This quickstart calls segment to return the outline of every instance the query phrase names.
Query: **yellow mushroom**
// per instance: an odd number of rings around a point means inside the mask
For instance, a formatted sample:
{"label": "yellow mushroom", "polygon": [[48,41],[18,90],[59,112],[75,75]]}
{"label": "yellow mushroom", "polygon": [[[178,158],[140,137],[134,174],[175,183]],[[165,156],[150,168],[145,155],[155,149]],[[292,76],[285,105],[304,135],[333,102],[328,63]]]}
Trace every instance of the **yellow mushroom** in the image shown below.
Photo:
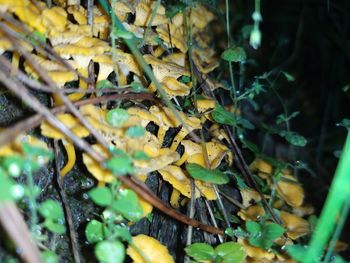
{"label": "yellow mushroom", "polygon": [[[154,238],[142,234],[132,237],[132,244],[127,249],[127,254],[130,256],[134,263],[147,263],[145,262],[153,263],[157,263],[161,261],[163,263],[175,263],[167,248]],[[133,248],[134,245],[138,249]],[[144,256],[148,258],[144,260]],[[139,250],[141,253],[140,255]]]}
{"label": "yellow mushroom", "polygon": [[114,12],[118,18],[120,20],[123,22],[125,21],[129,13],[135,13],[135,9],[130,1],[124,0],[119,0],[121,1],[116,1],[112,2],[112,8]]}
{"label": "yellow mushroom", "polygon": [[304,216],[313,214],[315,211],[314,207],[310,204],[304,204],[301,206],[297,207],[293,207],[293,214],[294,214],[300,217],[304,217]]}
{"label": "yellow mushroom", "polygon": [[191,22],[196,29],[201,30],[205,28],[209,23],[215,19],[215,18],[214,14],[207,9],[207,8],[202,5],[197,5],[192,9],[191,10],[191,18],[190,16]]}
{"label": "yellow mushroom", "polygon": [[193,49],[192,54],[193,61],[200,72],[206,74],[210,73],[212,71],[219,66],[219,61],[214,58],[215,51],[211,49],[203,49],[195,48],[197,49]]}
{"label": "yellow mushroom", "polygon": [[253,205],[255,206],[250,206],[245,210],[241,210],[238,212],[238,216],[240,216],[243,220],[247,221],[252,220],[250,221],[255,221],[261,216],[265,214],[265,212],[264,208],[260,205]]}
{"label": "yellow mushroom", "polygon": [[[182,124],[177,118],[173,112],[169,109],[165,107],[160,108],[154,105],[149,110],[151,114],[157,118],[157,122],[154,122],[159,126],[158,135],[159,141],[162,142],[164,141],[165,134],[167,130],[171,127],[178,127]],[[183,112],[178,111],[178,113],[184,122],[186,123],[187,127],[182,127],[181,129],[175,137],[170,148],[175,151],[178,145],[192,130],[200,128],[200,120],[195,117],[190,117],[186,116]]]}
{"label": "yellow mushroom", "polygon": [[[108,31],[110,20],[103,12],[98,6],[94,6],[93,9],[93,18],[92,35],[101,39],[107,39],[108,35]],[[68,13],[72,14],[74,18],[78,23],[80,25],[87,25],[87,12],[85,8],[80,5],[76,6],[72,6],[67,9]],[[89,26],[90,28],[90,32],[91,30],[91,26]]]}
{"label": "yellow mushroom", "polygon": [[108,78],[109,74],[113,72],[114,68],[113,66],[113,62],[110,56],[103,54],[101,55],[100,55],[93,57],[93,61],[99,64],[99,71],[98,76],[96,82],[97,83],[100,81],[105,80]]}
{"label": "yellow mushroom", "polygon": [[91,29],[88,25],[82,25],[68,24],[65,31],[61,32],[58,34],[51,34],[50,37],[50,41],[53,47],[60,45],[71,44],[72,44],[77,42],[86,36],[90,36],[91,32],[90,33]]}
{"label": "yellow mushroom", "polygon": [[[227,156],[227,160],[229,164],[232,164],[232,154],[227,147],[219,142],[215,141],[211,141],[206,143],[205,144],[208,160],[210,165],[210,169],[214,169],[218,167],[224,158]],[[203,151],[202,145],[193,142],[188,140],[182,140],[181,143],[185,148],[184,153],[180,160],[175,164],[182,165],[186,161],[189,163],[195,163],[201,165],[205,167],[206,165],[205,157]]]}
{"label": "yellow mushroom", "polygon": [[[43,122],[40,127],[41,129],[41,134],[47,137],[55,139],[61,139],[67,154],[67,161],[66,165],[62,168],[61,172],[61,176],[65,176],[73,167],[75,163],[76,157],[75,150],[73,145],[71,141],[66,138],[63,134],[46,122]],[[81,138],[89,136],[89,131],[83,126],[79,122],[76,118],[69,114],[60,114],[56,117],[63,123],[76,135]]]}
{"label": "yellow mushroom", "polygon": [[[72,57],[75,62],[77,66],[78,70],[82,76],[87,77],[88,75],[88,66],[91,59],[95,56],[100,55],[110,50],[109,44],[99,39],[85,36],[75,43],[65,44],[61,44],[54,47],[54,50],[64,58],[68,59],[68,58]],[[69,98],[74,101],[81,99],[84,95],[84,93],[69,94]],[[87,89],[87,83],[80,78],[79,84],[79,88],[83,89]]]}
{"label": "yellow mushroom", "polygon": [[248,189],[244,189],[240,190],[240,191],[242,198],[242,202],[243,206],[248,207],[252,205],[252,204],[256,204],[256,203],[261,201],[261,197],[259,193],[256,191],[250,188],[246,188]]}
{"label": "yellow mushroom", "polygon": [[[32,55],[32,57],[47,73],[47,74],[53,81],[57,86],[59,88],[63,88],[65,84],[66,83],[72,81],[79,79],[78,78],[76,73],[68,70],[66,67],[55,61],[49,60],[40,56]],[[38,75],[34,70],[31,65],[26,61],[24,64],[25,71],[33,77],[38,79]],[[65,61],[68,63],[74,68],[76,68],[75,62],[71,61]],[[59,99],[58,95],[53,96],[57,99]]]}
{"label": "yellow mushroom", "polygon": [[63,8],[55,6],[51,8],[47,8],[42,11],[41,16],[42,25],[45,27],[46,31],[45,33],[48,35],[56,35],[64,31],[65,31],[68,22],[67,17],[67,13]]}
{"label": "yellow mushroom", "polygon": [[287,236],[293,240],[306,235],[310,232],[310,227],[308,221],[302,218],[284,211],[281,211],[280,214],[281,219],[283,223],[287,229]]}
{"label": "yellow mushroom", "polygon": [[144,55],[144,60],[145,58],[146,62],[152,66],[154,74],[158,81],[161,82],[167,77],[171,77],[176,79],[182,76],[190,76],[190,72],[186,69],[183,67],[171,62],[167,62],[157,58],[151,55]]}
{"label": "yellow mushroom", "polygon": [[276,185],[277,191],[280,197],[288,204],[293,207],[299,207],[302,205],[304,198],[304,189],[300,186],[295,177],[291,176],[293,175],[284,174],[281,178],[277,183]]}
{"label": "yellow mushroom", "polygon": [[243,247],[245,251],[249,257],[255,260],[258,260],[258,262],[263,262],[263,260],[271,260],[275,258],[275,254],[274,254],[271,252],[269,252],[261,248],[252,246],[247,242],[249,241],[239,238],[238,238],[237,242],[243,245]]}
{"label": "yellow mushroom", "polygon": [[[186,197],[191,198],[191,185],[189,177],[184,172],[180,167],[173,165],[169,165],[164,168],[158,170],[164,180],[168,182],[183,195]],[[194,180],[195,186],[196,187],[195,194],[195,199],[202,195],[209,200],[215,200],[216,198],[215,193],[210,184],[205,183],[198,180]]]}
{"label": "yellow mushroom", "polygon": [[[175,47],[179,49],[182,53],[186,53],[187,51],[187,46],[186,41],[184,35],[183,14],[180,12],[174,16],[171,20],[171,23],[165,24],[164,24],[157,26],[156,30],[160,38],[163,40],[167,47],[171,47],[171,44]],[[171,36],[171,40],[170,38],[169,36]]]}
{"label": "yellow mushroom", "polygon": [[[169,96],[169,98],[173,98],[177,96],[185,96],[189,94],[191,89],[191,85],[188,85],[183,83],[179,81],[174,78],[170,77],[165,77],[162,82],[162,87],[164,90]],[[154,83],[152,83],[149,88],[152,91],[150,92],[154,92],[156,89],[154,85]]]}
{"label": "yellow mushroom", "polygon": [[[151,22],[151,18],[155,9],[155,3],[157,2],[149,1],[143,1],[141,0],[136,6],[135,14],[135,18],[134,25],[139,26],[146,26]],[[165,15],[165,10],[164,6],[160,5],[159,5],[158,9],[157,9],[153,20],[152,21],[151,26],[156,26],[158,25],[167,23],[167,19]]]}

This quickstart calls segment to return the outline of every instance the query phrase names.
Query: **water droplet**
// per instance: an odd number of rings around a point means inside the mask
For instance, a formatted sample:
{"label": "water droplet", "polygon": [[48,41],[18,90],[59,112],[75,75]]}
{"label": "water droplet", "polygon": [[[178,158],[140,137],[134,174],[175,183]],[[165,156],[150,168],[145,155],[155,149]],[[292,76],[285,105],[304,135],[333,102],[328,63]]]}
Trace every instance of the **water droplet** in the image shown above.
{"label": "water droplet", "polygon": [[23,186],[19,185],[16,185],[11,188],[11,193],[12,197],[16,199],[17,200],[23,197],[24,193],[24,189]]}
{"label": "water droplet", "polygon": [[89,199],[89,195],[86,193],[85,192],[82,196],[82,197],[84,200],[88,200]]}

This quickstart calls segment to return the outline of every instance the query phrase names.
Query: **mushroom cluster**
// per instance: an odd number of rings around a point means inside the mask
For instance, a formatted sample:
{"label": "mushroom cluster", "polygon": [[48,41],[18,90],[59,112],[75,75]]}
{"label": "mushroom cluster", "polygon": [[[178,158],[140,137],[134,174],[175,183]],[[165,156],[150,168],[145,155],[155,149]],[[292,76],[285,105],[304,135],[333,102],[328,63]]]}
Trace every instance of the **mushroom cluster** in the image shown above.
{"label": "mushroom cluster", "polygon": [[[131,158],[134,180],[145,182],[150,173],[156,173],[173,187],[169,203],[176,208],[193,198],[217,199],[217,194],[212,184],[191,177],[185,168],[185,164],[195,164],[210,170],[218,169],[222,164],[232,165],[234,156],[226,143],[230,141],[221,125],[215,121],[210,113],[218,106],[216,100],[201,94],[194,100],[192,95],[199,92],[194,88],[194,78],[202,77],[210,91],[223,87],[221,83],[206,77],[220,65],[215,52],[210,45],[212,41],[205,31],[215,17],[205,6],[197,4],[187,10],[170,17],[160,1],[144,0],[129,1],[125,0],[111,1],[112,10],[125,28],[123,37],[117,34],[109,15],[97,4],[92,9],[93,23],[89,25],[88,12],[82,5],[70,0],[54,0],[54,6],[49,9],[43,1],[19,0],[0,0],[0,12],[7,13],[20,21],[32,32],[44,39],[41,44],[48,46],[52,53],[46,53],[36,47],[26,33],[15,25],[1,21],[6,27],[24,37],[16,43],[31,56],[31,60],[24,59],[23,65],[19,66],[21,52],[17,52],[4,29],[0,27],[0,55],[9,52],[13,68],[24,70],[28,76],[37,80],[42,77],[33,62],[38,65],[60,90],[70,87],[78,88],[80,92],[72,92],[67,96],[73,102],[99,95],[95,92],[85,92],[89,88],[97,87],[106,81],[117,87],[132,87],[128,90],[116,88],[114,92],[130,92],[135,83],[147,88],[146,92],[159,96],[157,81],[168,97],[177,107],[150,102],[138,103],[133,100],[96,105],[91,104],[78,107],[80,114],[108,145],[121,151]],[[313,207],[304,201],[305,193],[297,178],[288,169],[279,170],[263,159],[256,159],[249,168],[274,194],[263,195],[254,189],[248,187],[240,189],[242,200],[238,216],[244,221],[258,221],[266,215],[262,202],[265,198],[278,213],[287,234],[273,242],[280,245],[291,244],[310,232],[310,226],[305,217],[314,213]],[[146,254],[150,262],[158,262],[160,257],[166,262],[174,262],[164,245],[149,237],[140,235],[133,238],[134,247],[129,247],[127,252],[135,262],[144,262],[139,252]],[[95,141],[88,130],[74,114],[62,113],[55,116],[78,137],[92,142],[91,148],[102,156],[110,156],[107,148]],[[77,153],[71,140],[44,120],[40,127],[43,136],[61,141],[66,151],[67,161],[61,172],[62,177],[67,175],[75,165]],[[237,240],[242,244],[247,255],[246,262],[289,262],[290,258],[284,253],[252,246],[245,237]],[[105,165],[96,161],[88,153],[82,152],[82,159],[89,173],[96,179],[99,186],[110,183],[117,178]],[[152,69],[155,79],[151,80],[144,73],[136,58],[122,40],[131,37],[136,42],[144,60]],[[18,142],[0,149],[0,156],[15,152]],[[121,110],[122,118],[116,123],[108,118],[114,110]],[[152,210],[152,206],[138,196],[146,217]],[[53,93],[54,106],[62,104],[61,96]],[[178,102],[189,101],[195,110],[189,110]],[[38,144],[34,137],[28,136],[21,138]],[[204,123],[208,124],[205,136],[199,131],[203,129]],[[61,58],[53,59],[53,53]],[[141,153],[141,158],[134,157]],[[237,116],[238,110],[233,110]]]}

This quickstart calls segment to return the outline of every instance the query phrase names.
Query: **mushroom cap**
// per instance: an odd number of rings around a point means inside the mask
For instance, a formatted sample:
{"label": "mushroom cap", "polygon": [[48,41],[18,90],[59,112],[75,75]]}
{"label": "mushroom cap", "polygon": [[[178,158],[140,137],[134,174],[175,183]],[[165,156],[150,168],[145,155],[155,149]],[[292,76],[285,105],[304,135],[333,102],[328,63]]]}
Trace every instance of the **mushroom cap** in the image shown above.
{"label": "mushroom cap", "polygon": [[247,188],[240,190],[240,191],[242,198],[242,202],[243,206],[248,207],[250,207],[252,204],[252,200],[255,204],[258,203],[260,200],[261,202],[261,197],[259,193],[253,189],[249,188]]}
{"label": "mushroom cap", "polygon": [[[83,153],[83,162],[85,165],[87,169],[93,177],[97,179],[100,183],[107,183],[111,182],[115,179],[112,173],[108,170],[102,167],[101,164],[92,158],[86,153]],[[107,154],[102,146],[96,144],[91,147],[97,152],[102,155],[107,156]]]}
{"label": "mushroom cap", "polygon": [[75,43],[82,39],[85,36],[90,36],[91,32],[90,26],[86,25],[81,25],[69,24],[66,29],[66,30],[57,34],[52,33],[50,37],[50,41],[53,46],[71,44]]}
{"label": "mushroom cap", "polygon": [[116,49],[116,62],[117,62],[119,67],[124,75],[128,75],[130,71],[134,73],[138,76],[142,76],[142,71],[134,56],[132,54],[123,52],[122,50],[118,49]]}
{"label": "mushroom cap", "polygon": [[[150,2],[142,1],[137,4],[135,12],[135,18],[134,25],[139,26],[148,26],[149,23],[153,14],[155,7],[155,2]],[[152,21],[151,26],[155,26],[167,23],[169,21],[168,20],[165,15],[165,10],[164,6],[161,5],[160,4]]]}
{"label": "mushroom cap", "polygon": [[283,211],[281,211],[280,214],[281,219],[287,229],[287,236],[293,240],[308,234],[310,231],[310,226],[307,220],[293,214]]}
{"label": "mushroom cap", "polygon": [[[66,126],[77,136],[81,138],[87,137],[89,135],[89,131],[83,126],[80,123],[77,119],[70,114],[58,114],[56,117]],[[41,134],[49,138],[57,139],[61,139],[65,137],[62,133],[45,121],[40,125],[41,130]]]}
{"label": "mushroom cap", "polygon": [[[189,198],[191,198],[191,182],[189,178],[183,171],[180,167],[174,165],[170,165],[166,167],[158,170],[164,180],[168,182],[183,195]],[[195,191],[195,196],[196,198],[200,197],[200,194],[198,190]]]}
{"label": "mushroom cap", "polygon": [[[159,241],[151,237],[142,234],[132,237],[132,242],[142,253],[142,254],[146,256],[150,263],[156,263],[160,260],[164,263],[174,263],[174,261],[168,250],[166,246],[162,245]],[[128,246],[126,253],[132,258],[133,262],[138,263],[146,263],[142,255],[139,254],[137,250],[135,250],[132,246]]]}
{"label": "mushroom cap", "polygon": [[60,7],[55,6],[51,8],[47,8],[42,11],[41,16],[42,22],[49,34],[52,34],[52,32],[56,32],[55,33],[64,31],[68,22],[67,17],[67,13],[64,9]]}
{"label": "mushroom cap", "polygon": [[155,56],[151,55],[145,55],[143,56],[146,62],[152,66],[154,74],[158,81],[161,82],[167,77],[172,77],[176,79],[182,76],[190,76],[190,72],[186,69],[176,64],[171,62],[167,62],[157,58]]}
{"label": "mushroom cap", "polygon": [[54,47],[54,50],[59,54],[65,57],[67,56],[69,57],[74,55],[87,56],[93,56],[102,54],[110,50],[110,47],[108,43],[99,39],[91,37],[85,36],[79,40],[78,41],[71,44],[61,44]]}
{"label": "mushroom cap", "polygon": [[[165,77],[161,83],[164,90],[170,97],[171,98],[178,96],[187,96],[190,92],[191,88],[192,87],[179,81],[172,77]],[[151,83],[150,87],[149,88],[151,92],[155,92],[156,90],[154,83]]]}
{"label": "mushroom cap", "polygon": [[243,220],[248,221],[248,220],[255,221],[261,216],[265,214],[265,212],[264,208],[260,205],[252,205],[254,206],[250,206],[245,210],[240,210],[238,213],[238,214]]}
{"label": "mushroom cap", "polygon": [[237,242],[243,245],[244,249],[248,256],[256,260],[259,260],[256,262],[264,262],[261,260],[271,260],[275,258],[275,256],[274,254],[263,249],[258,247],[251,246],[248,242],[248,241],[244,239],[238,238]]}
{"label": "mushroom cap", "polygon": [[299,207],[303,204],[305,193],[304,195],[304,190],[299,184],[294,176],[286,174],[285,173],[277,183],[276,187],[279,195],[286,203],[293,207]]}

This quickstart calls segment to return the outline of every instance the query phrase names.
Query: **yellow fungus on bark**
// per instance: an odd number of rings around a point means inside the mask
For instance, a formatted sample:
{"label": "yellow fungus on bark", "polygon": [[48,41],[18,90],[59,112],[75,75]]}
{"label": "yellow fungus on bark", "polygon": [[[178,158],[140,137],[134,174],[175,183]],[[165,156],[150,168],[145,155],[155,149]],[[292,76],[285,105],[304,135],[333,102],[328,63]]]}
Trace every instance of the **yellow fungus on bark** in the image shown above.
{"label": "yellow fungus on bark", "polygon": [[[144,263],[148,262],[153,263],[157,263],[161,261],[163,263],[175,263],[167,248],[154,238],[142,234],[132,237],[132,243],[128,246],[127,250],[127,254],[130,256],[134,263]],[[134,249],[133,246],[137,246],[137,249]],[[144,256],[147,257],[147,260],[144,259]],[[139,251],[142,253],[140,255]]]}

